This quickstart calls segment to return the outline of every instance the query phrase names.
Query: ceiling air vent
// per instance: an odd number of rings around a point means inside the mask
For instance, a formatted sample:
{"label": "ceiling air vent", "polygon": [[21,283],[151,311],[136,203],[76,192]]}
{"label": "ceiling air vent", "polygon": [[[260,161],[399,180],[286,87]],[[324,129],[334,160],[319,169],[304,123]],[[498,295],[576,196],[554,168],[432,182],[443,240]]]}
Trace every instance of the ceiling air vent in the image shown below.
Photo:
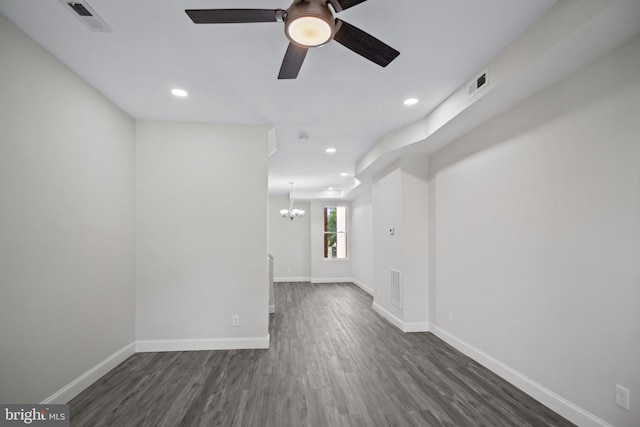
{"label": "ceiling air vent", "polygon": [[66,3],[79,15],[83,17],[89,16],[93,16],[85,6],[80,3],[70,2]]}
{"label": "ceiling air vent", "polygon": [[66,5],[67,9],[83,23],[90,30],[96,32],[112,32],[111,28],[106,23],[89,5],[86,1],[77,1],[61,0],[62,3]]}
{"label": "ceiling air vent", "polygon": [[481,89],[485,88],[488,84],[488,69],[485,69],[478,75],[472,80],[468,87],[468,97],[470,98],[478,93]]}

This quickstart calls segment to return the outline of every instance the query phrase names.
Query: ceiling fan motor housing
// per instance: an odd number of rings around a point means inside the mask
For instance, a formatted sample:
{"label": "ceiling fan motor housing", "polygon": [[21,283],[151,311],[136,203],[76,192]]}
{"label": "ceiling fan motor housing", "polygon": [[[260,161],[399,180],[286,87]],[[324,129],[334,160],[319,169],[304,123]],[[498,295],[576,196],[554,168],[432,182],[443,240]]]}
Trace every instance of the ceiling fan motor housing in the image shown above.
{"label": "ceiling fan motor housing", "polygon": [[[288,39],[299,46],[306,47],[314,47],[321,46],[332,40],[335,33],[335,23],[333,15],[326,2],[322,0],[295,0],[293,4],[287,10],[284,18],[285,24],[285,33]],[[323,36],[320,40],[313,40],[313,36],[309,41],[302,41],[300,37],[300,32],[305,32],[313,30],[311,29],[302,27],[308,24],[300,24],[305,21],[314,26],[318,25],[322,26]]]}

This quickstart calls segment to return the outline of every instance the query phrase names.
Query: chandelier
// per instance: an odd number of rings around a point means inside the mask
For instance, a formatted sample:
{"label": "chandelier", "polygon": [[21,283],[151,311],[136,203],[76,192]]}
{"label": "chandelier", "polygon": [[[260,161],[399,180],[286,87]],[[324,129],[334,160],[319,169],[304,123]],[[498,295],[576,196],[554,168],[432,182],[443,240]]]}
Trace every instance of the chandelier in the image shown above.
{"label": "chandelier", "polygon": [[301,217],[304,216],[305,211],[304,210],[296,209],[293,208],[292,191],[292,187],[294,183],[295,182],[290,182],[289,203],[289,208],[280,210],[281,215],[285,218],[292,220],[297,217]]}

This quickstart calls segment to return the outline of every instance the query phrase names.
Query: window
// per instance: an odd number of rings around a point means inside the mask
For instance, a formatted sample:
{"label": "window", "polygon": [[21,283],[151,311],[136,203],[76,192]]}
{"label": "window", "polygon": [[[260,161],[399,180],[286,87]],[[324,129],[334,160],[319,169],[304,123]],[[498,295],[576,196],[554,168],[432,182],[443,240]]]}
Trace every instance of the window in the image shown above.
{"label": "window", "polygon": [[342,206],[333,207],[331,206],[324,206],[324,259],[347,259],[347,254],[346,207]]}

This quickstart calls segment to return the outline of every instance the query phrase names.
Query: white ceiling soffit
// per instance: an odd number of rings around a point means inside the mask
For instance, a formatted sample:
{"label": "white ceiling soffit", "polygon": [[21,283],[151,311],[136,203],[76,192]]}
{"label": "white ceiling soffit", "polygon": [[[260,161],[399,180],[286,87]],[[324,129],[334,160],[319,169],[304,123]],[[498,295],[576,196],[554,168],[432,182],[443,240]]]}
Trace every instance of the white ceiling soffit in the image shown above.
{"label": "white ceiling soffit", "polygon": [[[356,164],[356,177],[366,185],[375,175],[396,162],[404,155],[431,154],[540,91],[558,82],[568,75],[640,33],[640,2],[633,0],[606,1],[602,0],[561,0],[542,18],[525,32],[506,49],[492,60],[486,70],[489,76],[487,86],[472,97],[469,97],[469,87],[473,80],[462,85],[457,91],[425,118],[385,135]],[[345,192],[345,197],[351,199],[362,193],[357,185]]]}

